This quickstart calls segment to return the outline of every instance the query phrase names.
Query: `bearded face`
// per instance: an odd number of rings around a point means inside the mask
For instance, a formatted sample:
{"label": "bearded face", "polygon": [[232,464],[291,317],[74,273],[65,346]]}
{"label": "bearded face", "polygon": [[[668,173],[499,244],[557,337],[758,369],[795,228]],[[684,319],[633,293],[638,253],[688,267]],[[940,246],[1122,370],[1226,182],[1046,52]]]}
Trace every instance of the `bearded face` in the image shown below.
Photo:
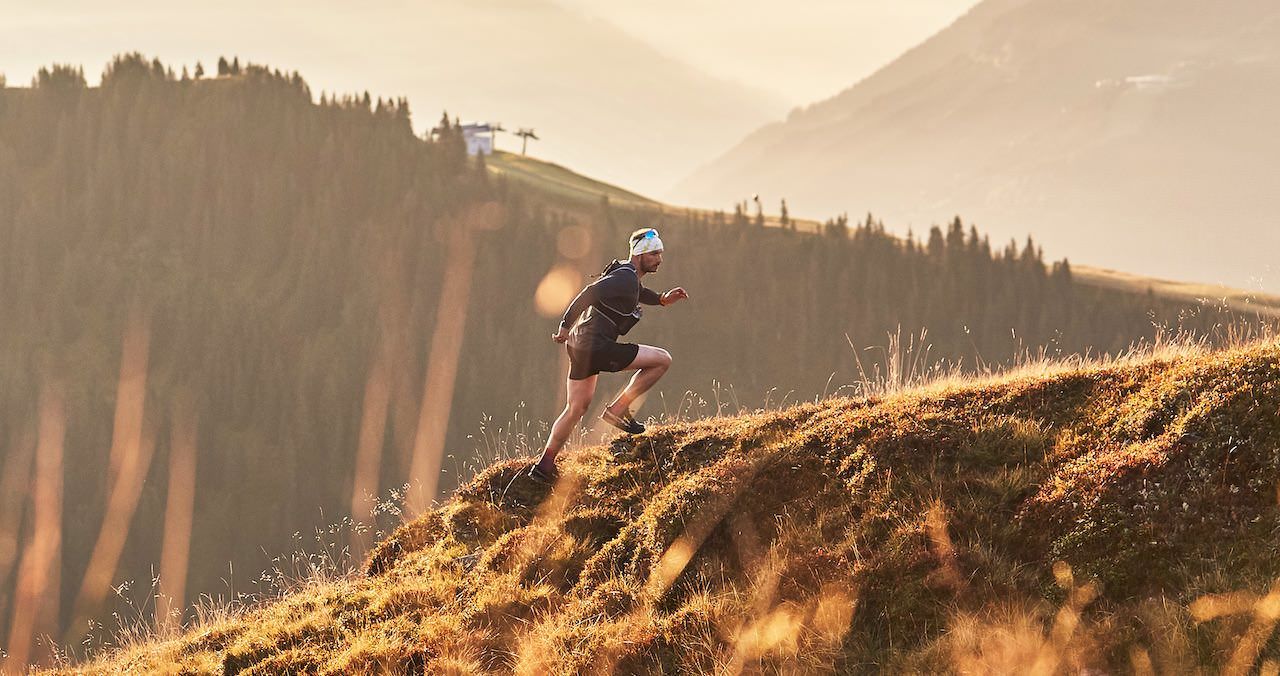
{"label": "bearded face", "polygon": [[638,267],[640,272],[650,273],[655,272],[662,263],[663,251],[655,251],[639,255]]}

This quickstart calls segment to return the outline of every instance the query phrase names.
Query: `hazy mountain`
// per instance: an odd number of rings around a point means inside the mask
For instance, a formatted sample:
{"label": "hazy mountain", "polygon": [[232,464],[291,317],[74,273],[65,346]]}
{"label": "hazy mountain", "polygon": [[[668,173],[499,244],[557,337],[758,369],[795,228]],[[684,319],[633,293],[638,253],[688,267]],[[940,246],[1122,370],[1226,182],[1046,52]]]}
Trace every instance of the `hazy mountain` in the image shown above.
{"label": "hazy mountain", "polygon": [[1188,0],[987,0],[945,30],[850,89],[759,130],[683,182],[674,197],[685,202],[724,205],[756,190],[771,203],[785,195],[794,213],[873,210],[891,222],[923,226],[960,213],[1001,238],[1034,232],[1051,254],[1149,274],[1222,282],[1250,288],[1280,289],[1280,267],[1272,263],[1280,241],[1275,215],[1280,205],[1280,5],[1260,0],[1233,0],[1208,8]]}
{"label": "hazy mountain", "polygon": [[[549,2],[529,1],[490,7],[502,47],[488,55],[470,54],[481,63],[456,70],[456,81],[442,91],[452,95],[450,106],[467,116],[493,119],[514,126],[534,126],[542,137],[530,151],[591,174],[648,193],[667,190],[706,157],[719,151],[758,125],[781,116],[786,106],[777,96],[708,75],[695,66],[672,58],[605,21],[589,18]],[[514,136],[499,137],[499,147],[517,148]],[[481,3],[458,11],[479,13],[487,8]]]}

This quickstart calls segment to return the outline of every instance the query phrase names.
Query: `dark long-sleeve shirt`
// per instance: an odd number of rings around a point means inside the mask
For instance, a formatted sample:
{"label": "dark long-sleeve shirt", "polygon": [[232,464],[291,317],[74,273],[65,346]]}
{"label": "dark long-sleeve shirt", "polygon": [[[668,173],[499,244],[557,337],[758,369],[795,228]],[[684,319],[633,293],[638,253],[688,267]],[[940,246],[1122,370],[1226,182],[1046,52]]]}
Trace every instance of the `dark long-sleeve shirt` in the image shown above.
{"label": "dark long-sleeve shirt", "polygon": [[577,349],[593,349],[616,340],[619,335],[625,335],[639,320],[642,314],[640,304],[661,305],[660,295],[655,291],[645,288],[640,282],[638,273],[632,264],[615,260],[606,267],[601,276],[582,290],[566,310],[561,322],[561,327],[570,331],[569,345]]}

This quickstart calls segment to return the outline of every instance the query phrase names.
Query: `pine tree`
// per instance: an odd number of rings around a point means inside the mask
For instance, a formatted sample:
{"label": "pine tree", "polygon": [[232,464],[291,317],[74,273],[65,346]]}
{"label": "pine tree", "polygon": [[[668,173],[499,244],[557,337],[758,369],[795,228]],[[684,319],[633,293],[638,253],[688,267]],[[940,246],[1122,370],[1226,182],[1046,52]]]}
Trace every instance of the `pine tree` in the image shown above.
{"label": "pine tree", "polygon": [[951,223],[948,229],[946,237],[946,248],[949,253],[954,255],[964,251],[965,235],[962,220],[957,215]]}
{"label": "pine tree", "polygon": [[843,214],[825,222],[823,229],[823,234],[836,239],[843,240],[849,238],[848,218],[847,214]]}
{"label": "pine tree", "polygon": [[1068,259],[1064,258],[1062,261],[1054,263],[1054,275],[1067,283],[1069,283],[1073,280],[1071,267]]}
{"label": "pine tree", "polygon": [[936,225],[931,227],[926,248],[927,255],[936,260],[941,260],[946,247],[945,240],[940,228]]}
{"label": "pine tree", "polygon": [[1029,267],[1033,266],[1041,260],[1035,244],[1031,236],[1028,236],[1021,254],[1021,261]]}
{"label": "pine tree", "polygon": [[486,153],[482,152],[478,152],[476,155],[476,173],[479,180],[482,184],[488,183],[489,175],[487,165],[487,161],[485,157]]}

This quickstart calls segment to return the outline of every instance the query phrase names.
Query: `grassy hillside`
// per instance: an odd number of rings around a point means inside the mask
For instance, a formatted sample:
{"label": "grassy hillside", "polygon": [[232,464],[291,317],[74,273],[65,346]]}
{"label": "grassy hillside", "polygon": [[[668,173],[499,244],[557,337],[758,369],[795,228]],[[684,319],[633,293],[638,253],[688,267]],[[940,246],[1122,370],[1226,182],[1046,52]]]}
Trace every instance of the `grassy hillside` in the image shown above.
{"label": "grassy hillside", "polygon": [[[525,155],[496,151],[486,158],[488,168],[494,174],[521,183],[538,191],[543,195],[586,204],[597,204],[605,197],[615,206],[643,209],[657,209],[662,211],[709,218],[714,213],[710,210],[686,208],[668,205],[608,183],[588,177],[560,165]],[[802,232],[820,232],[822,223],[805,219],[793,219],[796,230]],[[766,214],[764,225],[777,227],[783,225],[779,216]]]}
{"label": "grassy hillside", "polygon": [[180,636],[136,644],[92,666],[101,670],[189,670],[243,673],[388,671],[411,672],[574,673],[927,670],[1078,672],[1085,668],[1182,673],[1206,664],[1236,673],[1280,658],[1273,630],[1280,613],[1272,583],[1280,573],[1277,543],[1280,424],[1280,344],[1266,342],[1219,352],[1182,348],[1104,364],[1039,366],[987,381],[950,381],[870,398],[836,399],[735,417],[680,422],[568,454],[555,490],[517,478],[527,460],[495,463],[432,513],[403,527],[377,547],[361,575],[309,584],[277,602],[206,622]]}
{"label": "grassy hillside", "polygon": [[603,197],[622,205],[645,207],[659,206],[655,201],[615,186],[581,175],[559,165],[530,157],[501,151],[497,151],[486,157],[488,167],[496,175],[527,184],[548,194],[588,203],[598,203]]}
{"label": "grassy hillside", "polygon": [[1245,312],[1273,318],[1280,317],[1280,296],[1252,291],[1246,291],[1221,285],[1159,279],[1125,272],[1086,266],[1074,266],[1073,271],[1076,281],[1085,285],[1136,293],[1150,292],[1155,296],[1171,300],[1213,304],[1238,312]]}

